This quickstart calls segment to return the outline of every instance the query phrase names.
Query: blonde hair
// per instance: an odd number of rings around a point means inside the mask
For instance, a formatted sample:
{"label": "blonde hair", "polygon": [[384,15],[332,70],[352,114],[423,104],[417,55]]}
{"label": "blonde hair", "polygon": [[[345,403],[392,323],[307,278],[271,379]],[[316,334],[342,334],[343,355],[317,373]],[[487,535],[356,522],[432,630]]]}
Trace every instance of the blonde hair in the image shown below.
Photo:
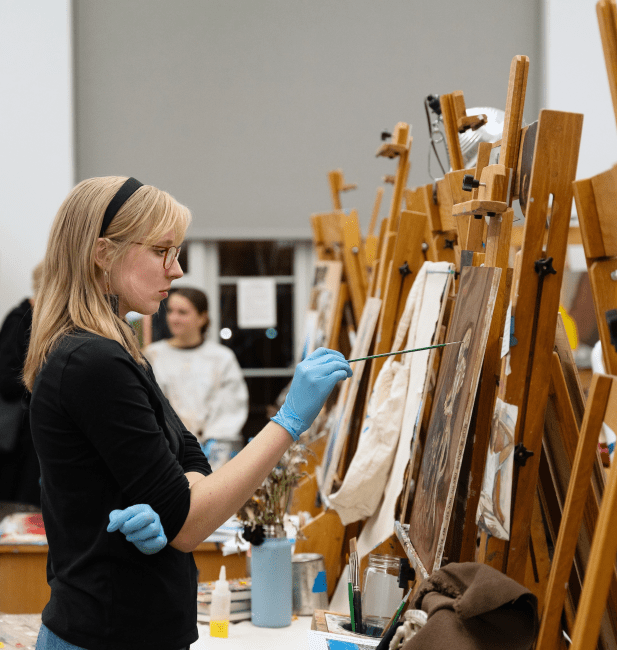
{"label": "blonde hair", "polygon": [[41,260],[35,267],[32,272],[32,283],[33,299],[37,295],[40,289],[43,271],[44,264]]}
{"label": "blonde hair", "polygon": [[[69,194],[59,209],[52,226],[44,259],[40,289],[35,302],[30,342],[24,369],[24,384],[31,391],[37,375],[50,353],[57,345],[62,337],[78,328],[118,341],[139,364],[145,364],[138,342],[130,325],[115,313],[102,287],[101,277],[102,271],[95,261],[95,251],[105,211],[112,198],[127,179],[113,176],[87,179],[78,184]],[[174,244],[178,245],[182,240],[191,219],[190,211],[167,193],[151,186],[144,185],[128,198],[114,217],[104,234],[111,255],[110,264],[120,263],[133,242],[140,242],[145,246],[153,245],[171,230],[174,234]]]}

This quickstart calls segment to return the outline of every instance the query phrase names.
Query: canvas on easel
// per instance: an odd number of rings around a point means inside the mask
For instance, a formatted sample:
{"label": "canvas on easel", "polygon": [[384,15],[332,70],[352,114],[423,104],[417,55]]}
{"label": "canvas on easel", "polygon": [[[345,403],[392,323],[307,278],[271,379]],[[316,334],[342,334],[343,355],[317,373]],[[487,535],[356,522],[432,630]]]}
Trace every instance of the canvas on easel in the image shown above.
{"label": "canvas on easel", "polygon": [[[327,497],[331,492],[337,476],[338,467],[345,441],[348,433],[352,415],[366,362],[363,360],[352,363],[353,377],[342,385],[334,411],[334,415],[331,420],[332,427],[328,434],[328,441],[325,451],[322,465],[317,470],[317,478],[322,496]],[[354,344],[351,352],[352,358],[359,358],[367,355],[374,335],[381,305],[381,300],[377,298],[369,298],[366,302]]]}
{"label": "canvas on easel", "polygon": [[[412,471],[419,446],[418,441],[420,429],[431,385],[432,370],[438,350],[434,349],[412,353],[405,362],[409,380],[400,434],[393,463],[379,508],[365,523],[358,541],[358,552],[362,558],[392,535],[397,517],[397,502],[404,491],[403,504],[405,504],[408,491],[406,473]],[[411,294],[416,294],[415,307],[405,349],[419,348],[438,343],[445,317],[446,307],[454,282],[453,266],[446,262],[427,262],[413,286]],[[402,505],[399,517],[403,517],[406,506]]]}
{"label": "canvas on easel", "polygon": [[305,350],[306,356],[320,347],[328,347],[337,314],[338,300],[342,276],[343,266],[342,262],[335,260],[324,260],[315,262],[315,269],[313,283],[311,288],[307,319]]}
{"label": "canvas on easel", "polygon": [[[402,487],[402,477],[409,457],[414,424],[418,418],[414,412],[409,435],[402,441],[401,434],[408,401],[408,387],[412,384],[415,396],[422,398],[427,388],[429,370],[435,349],[423,350],[402,356],[398,362],[395,355],[388,357],[378,376],[371,396],[355,453],[347,470],[341,488],[329,497],[330,504],[338,513],[344,525],[372,516],[380,505],[385,489],[392,477],[392,466],[400,447],[403,460],[402,475],[399,471],[399,488],[395,500]],[[405,309],[398,325],[391,351],[431,346],[439,335],[445,303],[453,273],[451,266],[446,263],[424,263],[407,299]],[[393,511],[388,529],[378,544],[392,534],[394,515]]]}
{"label": "canvas on easel", "polygon": [[500,268],[466,267],[462,270],[457,298],[446,342],[460,341],[459,345],[444,347],[422,461],[414,496],[410,520],[409,537],[425,568],[430,573],[440,567],[464,449],[489,330],[501,272]]}
{"label": "canvas on easel", "polygon": [[514,440],[518,408],[497,398],[491,429],[491,436],[480,497],[478,505],[477,522],[480,528],[489,534],[500,539],[508,539],[510,531],[510,521]]}

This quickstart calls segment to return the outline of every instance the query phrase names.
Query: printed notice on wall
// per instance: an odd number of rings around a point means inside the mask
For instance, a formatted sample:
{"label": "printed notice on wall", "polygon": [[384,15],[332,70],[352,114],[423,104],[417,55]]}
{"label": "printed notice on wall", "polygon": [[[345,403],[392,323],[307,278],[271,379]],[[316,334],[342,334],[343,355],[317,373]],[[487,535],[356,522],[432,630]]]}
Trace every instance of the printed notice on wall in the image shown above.
{"label": "printed notice on wall", "polygon": [[258,329],[276,327],[277,323],[276,308],[276,281],[271,278],[243,278],[238,280],[237,306],[238,314],[238,327],[242,329]]}

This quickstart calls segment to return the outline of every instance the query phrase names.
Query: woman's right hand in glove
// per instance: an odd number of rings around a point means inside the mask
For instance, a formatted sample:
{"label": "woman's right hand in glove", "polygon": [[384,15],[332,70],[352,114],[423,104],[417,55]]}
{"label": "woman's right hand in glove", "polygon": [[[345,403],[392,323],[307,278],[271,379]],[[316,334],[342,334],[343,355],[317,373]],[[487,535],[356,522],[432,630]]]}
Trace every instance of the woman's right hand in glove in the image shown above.
{"label": "woman's right hand in glove", "polygon": [[324,348],[318,348],[297,365],[289,391],[282,407],[272,420],[283,426],[296,441],[300,434],[307,430],[320,411],[330,393],[338,382],[352,376],[352,371],[348,362],[340,352]]}

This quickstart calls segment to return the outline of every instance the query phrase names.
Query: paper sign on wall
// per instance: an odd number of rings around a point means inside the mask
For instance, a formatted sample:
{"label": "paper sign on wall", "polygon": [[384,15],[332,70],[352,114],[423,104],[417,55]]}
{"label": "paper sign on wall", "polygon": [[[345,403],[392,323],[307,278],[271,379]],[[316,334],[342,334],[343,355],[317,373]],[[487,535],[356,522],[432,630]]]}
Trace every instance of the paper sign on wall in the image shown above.
{"label": "paper sign on wall", "polygon": [[238,314],[238,327],[242,329],[258,329],[276,327],[277,323],[276,306],[276,281],[271,278],[243,278],[238,280],[237,306]]}

